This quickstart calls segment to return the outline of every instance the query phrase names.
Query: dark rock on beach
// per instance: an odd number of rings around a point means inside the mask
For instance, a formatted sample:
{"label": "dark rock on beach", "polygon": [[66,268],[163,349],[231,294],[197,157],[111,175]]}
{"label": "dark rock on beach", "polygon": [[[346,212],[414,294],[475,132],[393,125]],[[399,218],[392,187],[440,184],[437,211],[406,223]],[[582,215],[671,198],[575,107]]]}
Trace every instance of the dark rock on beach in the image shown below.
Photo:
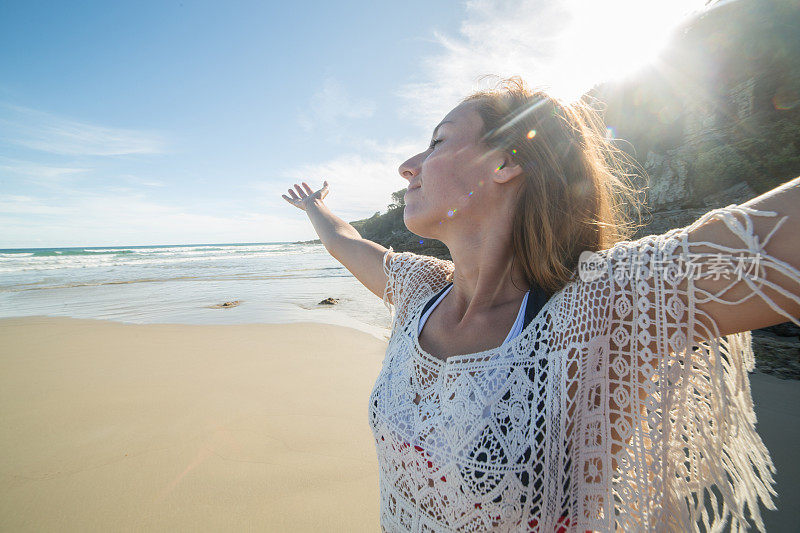
{"label": "dark rock on beach", "polygon": [[786,322],[778,325],[763,328],[759,331],[768,332],[781,337],[794,337],[795,339],[800,340],[800,327],[799,327],[791,322]]}
{"label": "dark rock on beach", "polygon": [[237,301],[230,301],[210,306],[208,307],[217,309],[218,308],[229,308],[238,306],[242,302],[239,300],[235,300]]}
{"label": "dark rock on beach", "polygon": [[318,305],[333,305],[338,303],[339,301],[338,299],[330,297],[327,298],[319,302]]}
{"label": "dark rock on beach", "polygon": [[756,366],[759,371],[771,374],[784,379],[800,379],[800,329],[790,322],[752,331],[753,348],[756,359]]}

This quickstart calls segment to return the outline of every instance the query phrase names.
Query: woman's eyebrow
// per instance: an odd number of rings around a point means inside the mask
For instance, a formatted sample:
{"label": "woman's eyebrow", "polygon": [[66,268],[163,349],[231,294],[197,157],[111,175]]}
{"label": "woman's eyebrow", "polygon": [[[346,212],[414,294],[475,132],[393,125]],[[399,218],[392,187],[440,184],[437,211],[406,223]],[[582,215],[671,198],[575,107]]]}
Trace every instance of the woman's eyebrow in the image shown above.
{"label": "woman's eyebrow", "polygon": [[438,130],[442,125],[449,123],[453,123],[453,121],[448,120],[442,122],[436,126],[433,132],[432,137],[435,138]]}

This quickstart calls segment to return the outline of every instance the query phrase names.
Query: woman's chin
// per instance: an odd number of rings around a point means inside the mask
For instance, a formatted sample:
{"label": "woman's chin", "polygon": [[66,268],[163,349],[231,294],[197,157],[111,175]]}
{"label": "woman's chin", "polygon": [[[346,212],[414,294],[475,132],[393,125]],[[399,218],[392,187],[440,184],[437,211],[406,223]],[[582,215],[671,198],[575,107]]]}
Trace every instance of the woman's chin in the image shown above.
{"label": "woman's chin", "polygon": [[426,239],[435,239],[433,228],[436,224],[434,222],[427,220],[421,216],[416,215],[412,212],[409,212],[408,206],[405,207],[403,217],[404,223],[407,229],[412,233]]}

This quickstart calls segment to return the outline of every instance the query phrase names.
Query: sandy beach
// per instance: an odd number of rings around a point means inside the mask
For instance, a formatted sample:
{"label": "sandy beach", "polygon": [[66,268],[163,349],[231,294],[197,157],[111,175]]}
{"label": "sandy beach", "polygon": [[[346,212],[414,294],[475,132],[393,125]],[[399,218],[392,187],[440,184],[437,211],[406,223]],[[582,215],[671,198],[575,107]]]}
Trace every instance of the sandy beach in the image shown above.
{"label": "sandy beach", "polygon": [[378,523],[377,460],[367,417],[367,399],[382,362],[386,343],[358,330],[323,324],[194,326],[188,325],[131,325],[105,321],[37,317],[0,320],[0,529],[8,531],[375,531]]}
{"label": "sandy beach", "polygon": [[[293,324],[205,325],[133,324],[66,318],[29,317],[0,320],[0,530],[9,531],[378,531],[377,461],[367,418],[367,399],[380,367],[387,343],[369,334],[340,326],[313,323]],[[768,531],[792,531],[800,521],[800,463],[794,457],[800,437],[800,383],[757,373],[751,377],[760,430],[778,469],[779,512],[765,512]]]}

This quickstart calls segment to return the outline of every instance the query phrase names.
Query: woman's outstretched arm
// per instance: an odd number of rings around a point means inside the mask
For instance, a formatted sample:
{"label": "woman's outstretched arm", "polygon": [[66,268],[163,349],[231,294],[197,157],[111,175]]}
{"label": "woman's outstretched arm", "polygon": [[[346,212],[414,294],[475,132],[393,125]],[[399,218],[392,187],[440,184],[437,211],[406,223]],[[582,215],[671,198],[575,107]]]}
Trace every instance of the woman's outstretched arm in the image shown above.
{"label": "woman's outstretched arm", "polygon": [[735,208],[719,210],[719,216],[707,216],[705,222],[698,221],[688,233],[690,252],[688,262],[694,267],[691,272],[695,289],[696,307],[710,318],[716,325],[720,336],[764,327],[791,320],[800,322],[800,280],[796,277],[800,269],[800,178],[796,178]]}
{"label": "woman's outstretched arm", "polygon": [[[353,274],[362,284],[379,297],[383,298],[387,280],[383,265],[383,257],[387,249],[379,244],[363,238],[353,226],[333,214],[323,201],[329,190],[327,180],[321,189],[313,192],[306,182],[293,185],[296,190],[288,189],[289,195],[281,195],[288,202],[305,211],[326,250]],[[393,303],[389,294],[389,303]]]}

